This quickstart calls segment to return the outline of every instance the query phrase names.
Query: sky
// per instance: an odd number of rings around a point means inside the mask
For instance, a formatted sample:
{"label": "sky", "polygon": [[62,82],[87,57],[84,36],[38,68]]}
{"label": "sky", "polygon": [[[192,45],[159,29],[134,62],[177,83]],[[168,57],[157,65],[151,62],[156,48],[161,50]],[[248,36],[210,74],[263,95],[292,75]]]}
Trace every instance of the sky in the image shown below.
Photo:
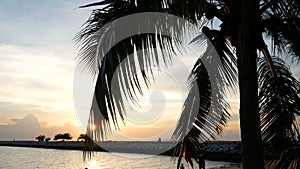
{"label": "sky", "polygon": [[[0,0],[0,19],[1,23],[0,30],[0,129],[0,140],[10,140],[14,139],[23,140],[32,140],[38,135],[42,134],[52,138],[58,133],[70,132],[75,139],[84,132],[78,119],[78,113],[74,107],[73,94],[73,80],[76,63],[75,59],[76,55],[76,49],[73,42],[74,35],[80,30],[80,26],[85,22],[91,13],[91,9],[75,9],[79,6],[94,1],[76,0],[53,0],[49,1],[45,0]],[[155,116],[159,118],[146,124],[137,124],[133,116],[129,113],[127,125],[121,127],[122,133],[118,132],[115,133],[109,138],[115,140],[120,139],[156,139],[159,137],[166,137],[166,133],[170,133],[169,129],[173,127],[177,122],[183,101],[181,96],[176,93],[176,85],[174,91],[171,85],[165,85],[173,80],[169,74],[161,75],[161,80],[157,79],[155,84],[146,93],[141,104],[145,112],[151,111],[151,104],[147,103],[151,97],[151,92],[156,91],[163,91],[167,100],[172,101],[167,103],[164,110],[165,114]],[[238,109],[239,105],[237,93],[228,95],[228,101],[232,108],[232,116],[230,121],[224,131],[223,136],[219,139],[226,140],[240,140],[239,127],[239,120]],[[293,67],[294,71],[299,73],[299,69]]]}
{"label": "sky", "polygon": [[[82,132],[79,127],[77,117],[73,105],[73,77],[76,61],[75,63],[76,50],[72,41],[75,34],[88,17],[91,10],[88,9],[84,10],[74,9],[83,4],[89,2],[82,0],[55,0],[51,1],[41,0],[31,0],[27,1],[17,0],[4,0],[0,2],[0,19],[1,23],[0,30],[0,100],[0,139],[34,139],[35,135],[44,134],[52,138],[55,134],[54,129],[58,132],[71,132],[75,138]],[[18,134],[23,132],[23,136]]]}

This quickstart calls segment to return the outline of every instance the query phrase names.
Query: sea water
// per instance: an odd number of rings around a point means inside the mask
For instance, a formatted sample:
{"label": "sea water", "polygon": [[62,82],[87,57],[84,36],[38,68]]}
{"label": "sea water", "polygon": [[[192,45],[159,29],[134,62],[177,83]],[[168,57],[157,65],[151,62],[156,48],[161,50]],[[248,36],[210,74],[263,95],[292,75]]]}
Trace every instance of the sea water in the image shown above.
{"label": "sea water", "polygon": [[[89,160],[83,161],[83,151],[69,150],[46,149],[36,148],[10,147],[0,146],[0,169],[35,169],[39,168],[44,169],[86,169],[84,168],[93,169],[176,169],[177,160],[173,160],[168,156],[154,156],[139,154],[110,153],[106,152],[98,152]],[[229,165],[231,164],[227,162],[222,162],[206,161],[206,168],[214,168]],[[191,168],[183,161],[186,169]]]}

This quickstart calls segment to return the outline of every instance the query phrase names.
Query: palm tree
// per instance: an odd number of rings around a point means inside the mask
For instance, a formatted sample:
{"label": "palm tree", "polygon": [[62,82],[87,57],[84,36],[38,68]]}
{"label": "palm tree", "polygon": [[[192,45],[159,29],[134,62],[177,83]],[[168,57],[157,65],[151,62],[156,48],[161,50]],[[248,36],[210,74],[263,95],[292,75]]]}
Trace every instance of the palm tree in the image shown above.
{"label": "palm tree", "polygon": [[[99,126],[96,131],[88,130],[89,136],[95,139],[101,139],[109,129],[111,120],[117,129],[118,126],[117,115],[124,119],[122,103],[124,101],[119,98],[121,91],[126,92],[128,97],[134,101],[134,86],[141,92],[138,76],[132,75],[130,70],[123,75],[131,82],[120,82],[120,90],[113,94],[110,89],[112,76],[123,59],[137,51],[149,47],[155,51],[144,55],[143,59],[139,60],[139,65],[151,62],[158,62],[156,48],[167,49],[167,53],[161,55],[167,58],[174,54],[174,48],[180,47],[180,42],[172,41],[172,37],[159,36],[159,31],[155,34],[142,34],[129,37],[118,43],[99,61],[97,54],[97,41],[101,35],[95,33],[106,24],[126,15],[142,12],[163,12],[184,18],[195,24],[202,25],[206,22],[217,18],[221,23],[219,29],[211,29],[207,27],[202,27],[202,32],[206,35],[207,39],[201,35],[197,36],[192,43],[202,42],[208,39],[211,42],[206,51],[203,55],[210,55],[210,45],[215,48],[225,70],[219,73],[232,88],[238,82],[240,93],[240,116],[243,169],[264,169],[264,158],[267,166],[274,165],[278,168],[296,168],[299,157],[297,150],[297,136],[299,132],[296,117],[300,114],[299,87],[299,82],[293,77],[284,61],[280,59],[283,55],[299,62],[300,54],[300,3],[296,0],[280,0],[276,1],[262,0],[213,0],[209,1],[201,0],[180,1],[176,0],[105,0],[87,5],[81,7],[99,6],[100,9],[93,10],[92,14],[86,23],[84,28],[79,32],[75,38],[80,47],[78,60],[89,70],[97,76],[95,91],[95,101],[101,114],[91,111],[90,124]],[[189,79],[191,83],[190,91],[184,105],[191,105],[191,101],[196,96],[193,92],[195,86],[199,86],[199,94],[201,98],[200,106],[196,119],[188,133],[175,151],[175,155],[180,157],[179,164],[182,156],[193,166],[192,158],[196,157],[201,147],[198,139],[209,139],[202,134],[206,133],[214,137],[216,133],[220,133],[228,120],[229,107],[224,97],[226,88],[220,88],[220,110],[221,120],[215,121],[207,117],[212,101],[211,94],[212,87],[209,82],[206,71],[202,62],[198,60],[195,64]],[[174,139],[180,138],[186,128],[183,117],[181,118],[173,135]],[[264,40],[271,39],[272,56]],[[144,81],[148,84],[149,72],[142,72]],[[183,110],[182,117],[187,113],[191,107],[185,106]],[[127,63],[128,69],[134,69],[135,63]],[[219,124],[215,127],[204,126],[207,122],[211,124]],[[258,54],[264,56],[259,58]],[[202,21],[205,15],[206,20]]]}

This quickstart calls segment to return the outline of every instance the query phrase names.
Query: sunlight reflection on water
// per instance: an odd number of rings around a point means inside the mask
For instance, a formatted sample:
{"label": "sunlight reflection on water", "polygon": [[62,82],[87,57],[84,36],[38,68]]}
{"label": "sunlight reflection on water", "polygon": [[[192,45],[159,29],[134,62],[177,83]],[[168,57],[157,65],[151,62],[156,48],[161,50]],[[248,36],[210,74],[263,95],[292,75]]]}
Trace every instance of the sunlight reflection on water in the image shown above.
{"label": "sunlight reflection on water", "polygon": [[98,163],[95,159],[91,159],[93,160],[90,160],[87,168],[90,169],[101,169],[100,164],[98,164]]}
{"label": "sunlight reflection on water", "polygon": [[[84,168],[93,169],[176,169],[176,164],[167,156],[151,156],[140,154],[128,154],[127,153],[125,157],[124,154],[110,153],[98,152],[92,159],[87,161],[83,161],[83,155],[82,151],[65,150],[43,149],[32,148],[14,147],[4,147],[0,146],[0,168],[11,169],[30,169],[35,168],[58,169],[86,169]],[[207,161],[207,168],[219,167],[230,164],[225,162],[217,162]],[[188,167],[185,163],[186,169],[190,169],[192,167]],[[142,158],[136,158],[137,156]]]}

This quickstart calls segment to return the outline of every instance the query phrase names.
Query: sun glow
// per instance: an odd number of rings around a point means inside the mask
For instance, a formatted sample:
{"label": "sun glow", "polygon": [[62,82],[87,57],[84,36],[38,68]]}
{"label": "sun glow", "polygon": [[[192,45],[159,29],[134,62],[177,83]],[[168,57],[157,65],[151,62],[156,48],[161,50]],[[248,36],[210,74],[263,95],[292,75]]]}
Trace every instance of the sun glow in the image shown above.
{"label": "sun glow", "polygon": [[92,124],[90,127],[92,131],[95,131],[97,127],[96,126],[95,124]]}
{"label": "sun glow", "polygon": [[88,166],[87,168],[90,169],[101,169],[101,168],[97,161],[93,159],[89,161]]}

